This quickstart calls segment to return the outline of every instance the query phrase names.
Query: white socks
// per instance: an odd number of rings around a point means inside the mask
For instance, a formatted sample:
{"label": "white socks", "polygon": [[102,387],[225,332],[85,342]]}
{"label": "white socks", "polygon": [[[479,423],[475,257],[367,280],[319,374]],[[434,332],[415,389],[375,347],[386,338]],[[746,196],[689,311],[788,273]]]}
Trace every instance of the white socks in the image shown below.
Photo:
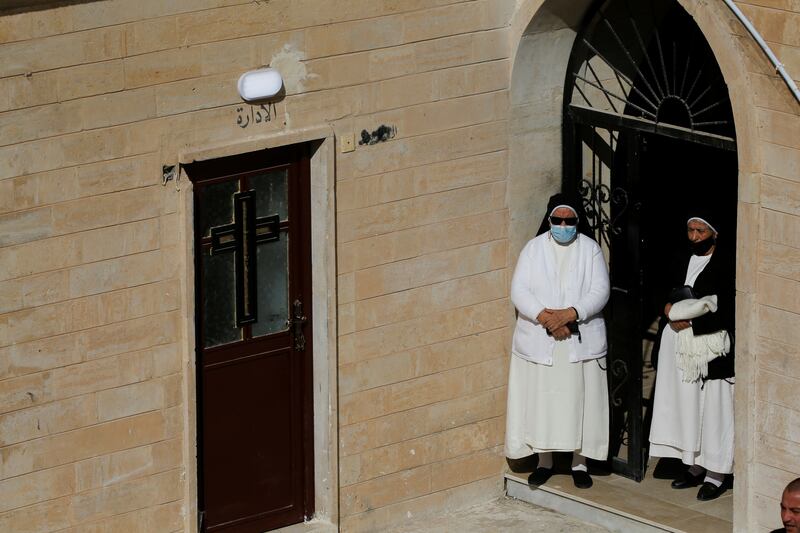
{"label": "white socks", "polygon": [[587,472],[588,470],[586,464],[586,458],[583,456],[573,452],[572,467],[572,471],[580,471]]}
{"label": "white socks", "polygon": [[721,486],[725,478],[725,474],[715,472],[708,470],[706,470],[702,467],[698,465],[694,465],[689,468],[688,473],[693,476],[699,476],[705,470],[706,474],[704,481],[711,483],[717,487]]}

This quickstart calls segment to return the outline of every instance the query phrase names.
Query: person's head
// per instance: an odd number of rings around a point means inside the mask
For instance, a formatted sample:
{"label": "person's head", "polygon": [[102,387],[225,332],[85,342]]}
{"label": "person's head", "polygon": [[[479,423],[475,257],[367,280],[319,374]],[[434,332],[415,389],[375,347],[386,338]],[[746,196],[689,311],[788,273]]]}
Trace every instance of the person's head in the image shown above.
{"label": "person's head", "polygon": [[687,221],[687,236],[692,253],[699,256],[712,254],[716,243],[716,239],[718,234],[717,230],[708,219],[708,215],[705,217],[696,214],[690,216]]}
{"label": "person's head", "polygon": [[579,218],[575,208],[568,205],[563,204],[555,207],[551,210],[548,218],[550,227],[551,234],[556,241],[561,244],[568,244],[575,240],[577,236],[577,227]]}
{"label": "person's head", "polygon": [[785,528],[788,533],[796,533],[800,532],[800,478],[796,478],[786,486],[783,492],[780,506],[781,508],[781,519]]}

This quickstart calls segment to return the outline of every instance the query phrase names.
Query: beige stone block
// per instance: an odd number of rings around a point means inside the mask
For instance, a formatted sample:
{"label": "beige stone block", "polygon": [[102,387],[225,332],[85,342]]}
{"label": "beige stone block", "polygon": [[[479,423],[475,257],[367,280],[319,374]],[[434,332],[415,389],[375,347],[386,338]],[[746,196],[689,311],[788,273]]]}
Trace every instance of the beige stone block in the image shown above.
{"label": "beige stone block", "polygon": [[304,89],[310,91],[327,89],[360,84],[370,81],[369,53],[357,53],[340,56],[335,56],[319,59],[311,60],[306,63],[309,73],[309,77],[303,85]]}
{"label": "beige stone block", "polygon": [[459,4],[409,13],[404,16],[404,37],[407,42],[422,41],[450,36],[455,34],[468,33],[487,29],[484,24],[486,12],[489,6],[489,2],[479,1],[466,4]]}
{"label": "beige stone block", "polygon": [[435,72],[436,78],[436,94],[438,98],[453,98],[473,94],[504,90],[508,89],[509,83],[510,62],[506,59],[499,59],[466,66],[447,69]]}
{"label": "beige stone block", "polygon": [[795,346],[800,346],[800,316],[794,313],[761,304],[763,305],[759,305],[758,315],[758,335],[787,344]]}
{"label": "beige stone block", "polygon": [[16,533],[32,533],[44,531],[57,531],[69,526],[70,498],[66,497],[47,501],[34,505],[24,507],[0,514],[0,531],[12,531]]}
{"label": "beige stone block", "polygon": [[112,407],[105,407],[101,404],[104,399],[110,398],[110,406],[120,393],[112,393],[118,389],[113,388],[150,379],[153,375],[153,365],[151,352],[146,350],[116,356],[82,363],[54,370],[46,374],[46,384],[48,392],[48,399],[66,398],[110,389],[112,390],[97,397],[98,411],[103,421],[102,412]]}
{"label": "beige stone block", "polygon": [[153,373],[154,377],[159,377],[177,373],[181,371],[181,346],[175,343],[170,344],[163,344],[152,349],[154,370]]}
{"label": "beige stone block", "polygon": [[385,80],[414,74],[419,71],[418,64],[418,53],[413,45],[406,45],[388,48],[375,50],[366,53],[368,62],[367,79],[371,81]]}
{"label": "beige stone block", "polygon": [[153,85],[195,77],[202,75],[202,55],[200,47],[183,47],[124,58],[125,86],[129,88]]}
{"label": "beige stone block", "polygon": [[82,492],[154,475],[180,466],[181,456],[181,444],[180,439],[170,439],[153,444],[134,448],[85,460],[76,464],[77,492]]}
{"label": "beige stone block", "polygon": [[89,522],[136,510],[177,500],[182,497],[181,469],[175,469],[170,471],[139,479],[123,482],[89,492],[76,495],[71,506],[72,514],[75,523]]}
{"label": "beige stone block", "polygon": [[421,42],[413,45],[415,61],[418,71],[427,71],[508,58],[510,53],[507,34],[505,29],[497,29],[484,32],[459,35]]}
{"label": "beige stone block", "polygon": [[483,420],[500,416],[505,410],[506,390],[503,388],[482,392],[475,395],[459,398],[393,414],[340,428],[340,449],[343,457],[349,455],[415,438]]}
{"label": "beige stone block", "polygon": [[355,330],[355,303],[348,303],[339,306],[337,318],[338,320],[338,331],[339,335],[353,333]]}
{"label": "beige stone block", "polygon": [[164,193],[164,188],[159,185],[154,185],[149,187],[81,199],[57,205],[52,208],[53,225],[54,231],[60,234],[87,230],[100,227],[126,223],[155,217],[161,214],[165,198]]}
{"label": "beige stone block", "polygon": [[361,88],[355,87],[346,87],[335,90],[317,91],[303,94],[291,95],[285,101],[285,115],[279,112],[278,116],[283,118],[283,123],[292,128],[317,126],[321,123],[329,122],[359,113]]}
{"label": "beige stone block", "polygon": [[759,107],[791,114],[798,114],[798,105],[792,94],[787,88],[784,81],[778,76],[774,74],[770,75],[751,74],[750,81],[754,104]]}
{"label": "beige stone block", "polygon": [[100,392],[97,394],[98,416],[100,421],[107,421],[159,409],[165,406],[165,397],[164,382],[160,380],[152,380]]}
{"label": "beige stone block", "polygon": [[800,399],[793,393],[798,385],[798,379],[763,370],[758,370],[756,377],[756,395],[758,399],[774,405],[779,405],[797,411],[800,406]]}
{"label": "beige stone block", "polygon": [[305,51],[308,56],[316,58],[396,46],[403,43],[403,17],[399,15],[394,15],[378,18],[343,22],[336,24],[306,28]]}
{"label": "beige stone block", "polygon": [[442,100],[405,108],[382,112],[356,119],[356,131],[371,130],[375,124],[390,124],[396,128],[400,136],[409,137],[488,122],[507,115],[508,99],[505,91],[494,92]]}
{"label": "beige stone block", "polygon": [[342,486],[429,464],[476,452],[502,444],[504,440],[505,421],[504,417],[496,417],[421,437],[366,451],[360,454],[344,457],[340,461]]}
{"label": "beige stone block", "polygon": [[28,408],[0,415],[0,446],[6,446],[33,439],[72,430],[91,425],[97,422],[97,406],[95,397],[91,394],[80,397],[46,404],[39,407]]}
{"label": "beige stone block", "polygon": [[746,4],[742,4],[740,8],[758,30],[765,40],[793,46],[800,46],[800,36],[796,30],[800,25],[800,13],[795,13],[772,9]]}
{"label": "beige stone block", "polygon": [[501,476],[505,467],[505,459],[502,446],[432,465],[432,489],[436,491],[467,484],[474,481]]}
{"label": "beige stone block", "polygon": [[437,312],[503,298],[507,292],[506,270],[496,270],[476,275],[446,281],[432,285],[355,302],[355,330],[361,330],[411,319],[428,313]]}
{"label": "beige stone block", "polygon": [[137,254],[76,267],[69,271],[68,280],[70,296],[74,298],[160,281],[169,275],[168,265],[163,264],[176,252],[173,248],[165,249]]}
{"label": "beige stone block", "polygon": [[26,41],[10,43],[0,45],[0,76],[4,77],[63,67],[108,60],[121,57],[124,50],[124,33],[121,27],[111,27],[81,32],[56,35],[38,40],[32,43]]}
{"label": "beige stone block", "polygon": [[81,361],[83,357],[77,334],[53,337],[39,341],[18,344],[0,349],[0,380],[35,373],[76,363]]}
{"label": "beige stone block", "polygon": [[156,507],[151,507],[112,517],[88,524],[84,524],[65,530],[64,533],[106,533],[110,532],[129,533],[150,533],[158,531],[180,531],[183,527],[183,500],[160,505]]}
{"label": "beige stone block", "polygon": [[445,513],[453,513],[459,510],[500,496],[503,488],[503,481],[501,475],[497,477],[479,481],[466,485],[425,495],[420,497],[350,516],[344,516],[340,525],[342,530],[354,533],[378,531],[390,526],[406,523],[409,515],[417,518],[438,517]]}
{"label": "beige stone block", "polygon": [[152,284],[55,304],[20,311],[0,316],[0,342],[3,346],[30,341],[79,330],[163,312],[176,309],[179,303],[177,282],[170,281]]}
{"label": "beige stone block", "polygon": [[800,281],[800,249],[790,247],[761,240],[759,248],[759,270],[766,273],[797,281]]}
{"label": "beige stone block", "polygon": [[159,219],[149,219],[127,224],[108,227],[76,234],[29,242],[22,245],[5,248],[0,257],[0,280],[9,279],[72,266],[155,249],[158,245],[159,231]]}
{"label": "beige stone block", "polygon": [[341,256],[348,255],[348,264],[340,263],[340,272],[363,269],[437,252],[507,238],[507,211],[497,211],[492,213],[477,214],[437,223],[384,234],[342,244],[339,248]]}
{"label": "beige stone block", "polygon": [[490,153],[418,167],[414,167],[360,179],[340,181],[337,185],[337,204],[340,211],[347,211],[444,191],[502,180],[507,172],[507,151]]}
{"label": "beige stone block", "polygon": [[241,100],[236,89],[236,84],[241,72],[231,74],[225,74],[192,79],[159,85],[155,88],[156,92],[156,106],[158,116],[165,116],[225,105],[238,104]]}
{"label": "beige stone block", "polygon": [[0,283],[0,313],[16,311],[28,307],[34,307],[65,300],[69,297],[69,288],[67,272],[53,272],[34,276],[17,280],[13,280]]}
{"label": "beige stone block", "polygon": [[75,133],[52,139],[44,139],[13,146],[0,148],[0,180],[7,178],[47,171],[72,165],[76,160],[86,164],[156,151],[160,148],[162,127],[166,124],[154,120],[109,128]]}
{"label": "beige stone block", "polygon": [[146,20],[139,20],[125,26],[126,55],[134,56],[159,51],[171,48],[176,48],[182,44],[179,40],[177,17],[163,17]]}
{"label": "beige stone block", "polygon": [[800,120],[797,114],[793,114],[765,109],[758,110],[759,128],[760,138],[768,142],[793,148],[800,148]]}
{"label": "beige stone block", "polygon": [[345,516],[363,512],[369,509],[379,508],[396,502],[405,500],[431,492],[431,466],[422,467],[386,476],[378,480],[368,481],[363,483],[342,488],[340,494],[340,513]]}
{"label": "beige stone block", "polygon": [[355,301],[354,274],[352,273],[348,273],[337,276],[337,288],[338,302],[341,304],[349,303]]}
{"label": "beige stone block", "polygon": [[83,128],[88,129],[101,128],[142,121],[156,117],[155,92],[153,88],[144,88],[142,89],[128,90],[84,99],[80,100]]}
{"label": "beige stone block", "polygon": [[341,155],[337,159],[337,179],[357,178],[417,166],[507,149],[507,124],[504,120],[449,131],[409,138],[398,139]]}
{"label": "beige stone block", "polygon": [[[757,462],[755,464],[755,474],[753,478],[753,488],[754,492],[772,497],[776,497],[782,493],[785,486],[791,481],[796,478],[798,474],[787,470],[779,469]],[[776,514],[780,511],[776,508]]]}
{"label": "beige stone block", "polygon": [[784,407],[759,401],[757,401],[755,417],[756,423],[756,431],[763,434],[767,434],[791,442],[800,442],[800,412],[795,411]]}
{"label": "beige stone block", "polygon": [[355,272],[356,299],[361,300],[456,278],[507,267],[507,241],[494,241],[488,243],[440,252],[413,259],[402,261]]}
{"label": "beige stone block", "polygon": [[166,419],[163,412],[156,411],[145,414],[113,421],[6,447],[0,449],[0,480],[93,457],[164,440],[166,433]]}
{"label": "beige stone block", "polygon": [[45,390],[46,376],[42,374],[38,374],[15,379],[0,381],[0,409],[3,413],[25,408],[45,401],[46,388]]}
{"label": "beige stone block", "polygon": [[757,299],[760,304],[787,311],[794,313],[800,313],[800,282],[793,280],[782,278],[764,274],[758,274],[758,292]]}
{"label": "beige stone block", "polygon": [[798,360],[798,347],[785,344],[766,338],[758,338],[755,344],[755,352],[759,367],[778,373],[790,378],[800,379],[800,360]]}
{"label": "beige stone block", "polygon": [[73,30],[71,10],[63,8],[54,8],[45,13],[35,10],[28,12],[20,12],[12,14],[5,14],[0,20],[0,43],[29,40],[62,33],[67,33]]}
{"label": "beige stone block", "polygon": [[[201,66],[201,74],[205,76],[216,75],[223,73],[232,73],[238,77],[243,72],[263,66],[258,59],[264,39],[244,39],[240,40],[222,41],[199,45]],[[230,89],[235,89],[236,85],[232,85]]]}
{"label": "beige stone block", "polygon": [[341,365],[339,369],[339,394],[344,395],[393,383],[417,376],[416,365],[417,367],[418,352],[426,349],[426,347],[406,352],[391,354],[387,356],[351,364]]}
{"label": "beige stone block", "polygon": [[352,339],[348,350],[344,353],[340,353],[340,363],[345,364],[357,362],[461,337],[503,327],[507,324],[507,300],[503,299],[426,316],[399,323],[372,329],[340,337],[341,340]]}
{"label": "beige stone block", "polygon": [[340,424],[347,425],[418,407],[448,400],[503,386],[506,381],[506,356],[500,353],[501,358],[488,361],[397,383],[384,387],[344,396],[340,399]]}
{"label": "beige stone block", "polygon": [[190,2],[165,2],[157,0],[141,0],[134,6],[123,0],[110,0],[102,4],[96,5],[89,5],[79,4],[72,7],[73,26],[76,30],[108,25],[116,25],[141,20],[158,18],[197,10],[202,12],[214,8],[249,3],[242,0],[197,0]]}
{"label": "beige stone block", "polygon": [[44,71],[46,72],[30,73],[0,79],[0,110],[5,111],[53,103],[59,101],[57,78],[57,71]]}
{"label": "beige stone block", "polygon": [[[796,148],[792,148],[770,143],[762,143],[762,157],[764,173],[776,177],[796,182],[800,181],[800,149]],[[766,177],[762,181],[762,194],[763,194],[764,184]]]}
{"label": "beige stone block", "polygon": [[260,34],[265,32],[265,28],[271,28],[275,31],[285,30],[287,25],[285,0],[269,7],[253,3],[248,3],[234,7],[225,7],[183,14],[177,17],[178,41],[184,45],[238,38]]}
{"label": "beige stone block", "polygon": [[759,230],[759,235],[762,240],[795,248],[800,248],[800,217],[795,216],[765,209],[761,209],[760,213]]}
{"label": "beige stone block", "polygon": [[780,496],[767,496],[759,494],[753,494],[751,508],[754,515],[751,519],[753,523],[760,525],[764,531],[770,532],[773,530],[782,528],[782,524],[779,511],[780,507]]}
{"label": "beige stone block", "polygon": [[0,216],[0,247],[23,243],[48,237],[53,234],[52,211],[49,207],[34,210],[14,212]]}
{"label": "beige stone block", "polygon": [[782,469],[796,470],[800,471],[800,450],[798,450],[797,443],[786,441],[768,434],[758,433],[756,437],[757,456],[759,462],[772,467]]}
{"label": "beige stone block", "polygon": [[8,145],[32,140],[39,139],[80,131],[83,126],[80,105],[74,102],[67,102],[56,104],[48,105],[8,112],[0,114],[0,146]]}
{"label": "beige stone block", "polygon": [[72,464],[64,467],[60,467],[0,481],[0,513],[26,506],[54,499],[72,494],[75,488],[75,469]]}
{"label": "beige stone block", "polygon": [[58,100],[63,101],[119,91],[124,88],[124,71],[122,58],[114,60],[77,66],[58,70],[54,73],[57,90]]}

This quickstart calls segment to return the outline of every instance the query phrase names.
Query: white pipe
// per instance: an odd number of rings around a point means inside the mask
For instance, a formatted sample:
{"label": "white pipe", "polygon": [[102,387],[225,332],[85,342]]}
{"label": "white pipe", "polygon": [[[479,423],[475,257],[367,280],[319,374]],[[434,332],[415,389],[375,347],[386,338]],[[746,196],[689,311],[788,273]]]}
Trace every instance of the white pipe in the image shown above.
{"label": "white pipe", "polygon": [[783,79],[787,86],[794,96],[797,101],[800,102],[800,91],[794,81],[785,70],[784,66],[778,59],[753,25],[735,4],[733,0],[723,0],[733,13],[745,27],[771,61],[777,72]]}

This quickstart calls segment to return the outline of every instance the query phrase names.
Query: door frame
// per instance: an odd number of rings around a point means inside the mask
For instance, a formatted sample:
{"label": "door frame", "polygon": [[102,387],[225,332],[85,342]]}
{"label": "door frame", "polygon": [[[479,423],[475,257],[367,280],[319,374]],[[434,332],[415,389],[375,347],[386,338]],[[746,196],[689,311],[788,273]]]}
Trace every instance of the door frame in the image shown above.
{"label": "door frame", "polygon": [[[336,272],[335,181],[335,139],[332,128],[328,126],[297,131],[269,133],[223,144],[184,146],[178,153],[178,165],[302,143],[310,144],[311,244],[312,270],[311,303],[316,315],[312,325],[313,396],[314,519],[333,524],[338,524],[338,405],[337,372],[338,364],[337,341],[338,320],[337,313],[338,297]],[[180,166],[173,182],[165,182],[165,188],[173,188],[177,200],[176,228],[162,227],[162,238],[176,244],[181,252],[181,272],[185,273],[180,287],[182,300],[180,322],[183,352],[183,407],[171,422],[176,433],[183,427],[183,464],[185,473],[184,494],[184,526],[187,531],[198,531],[198,481],[197,426],[198,422],[195,326],[196,307],[195,296],[193,186]],[[162,161],[169,160],[162,154]]]}

